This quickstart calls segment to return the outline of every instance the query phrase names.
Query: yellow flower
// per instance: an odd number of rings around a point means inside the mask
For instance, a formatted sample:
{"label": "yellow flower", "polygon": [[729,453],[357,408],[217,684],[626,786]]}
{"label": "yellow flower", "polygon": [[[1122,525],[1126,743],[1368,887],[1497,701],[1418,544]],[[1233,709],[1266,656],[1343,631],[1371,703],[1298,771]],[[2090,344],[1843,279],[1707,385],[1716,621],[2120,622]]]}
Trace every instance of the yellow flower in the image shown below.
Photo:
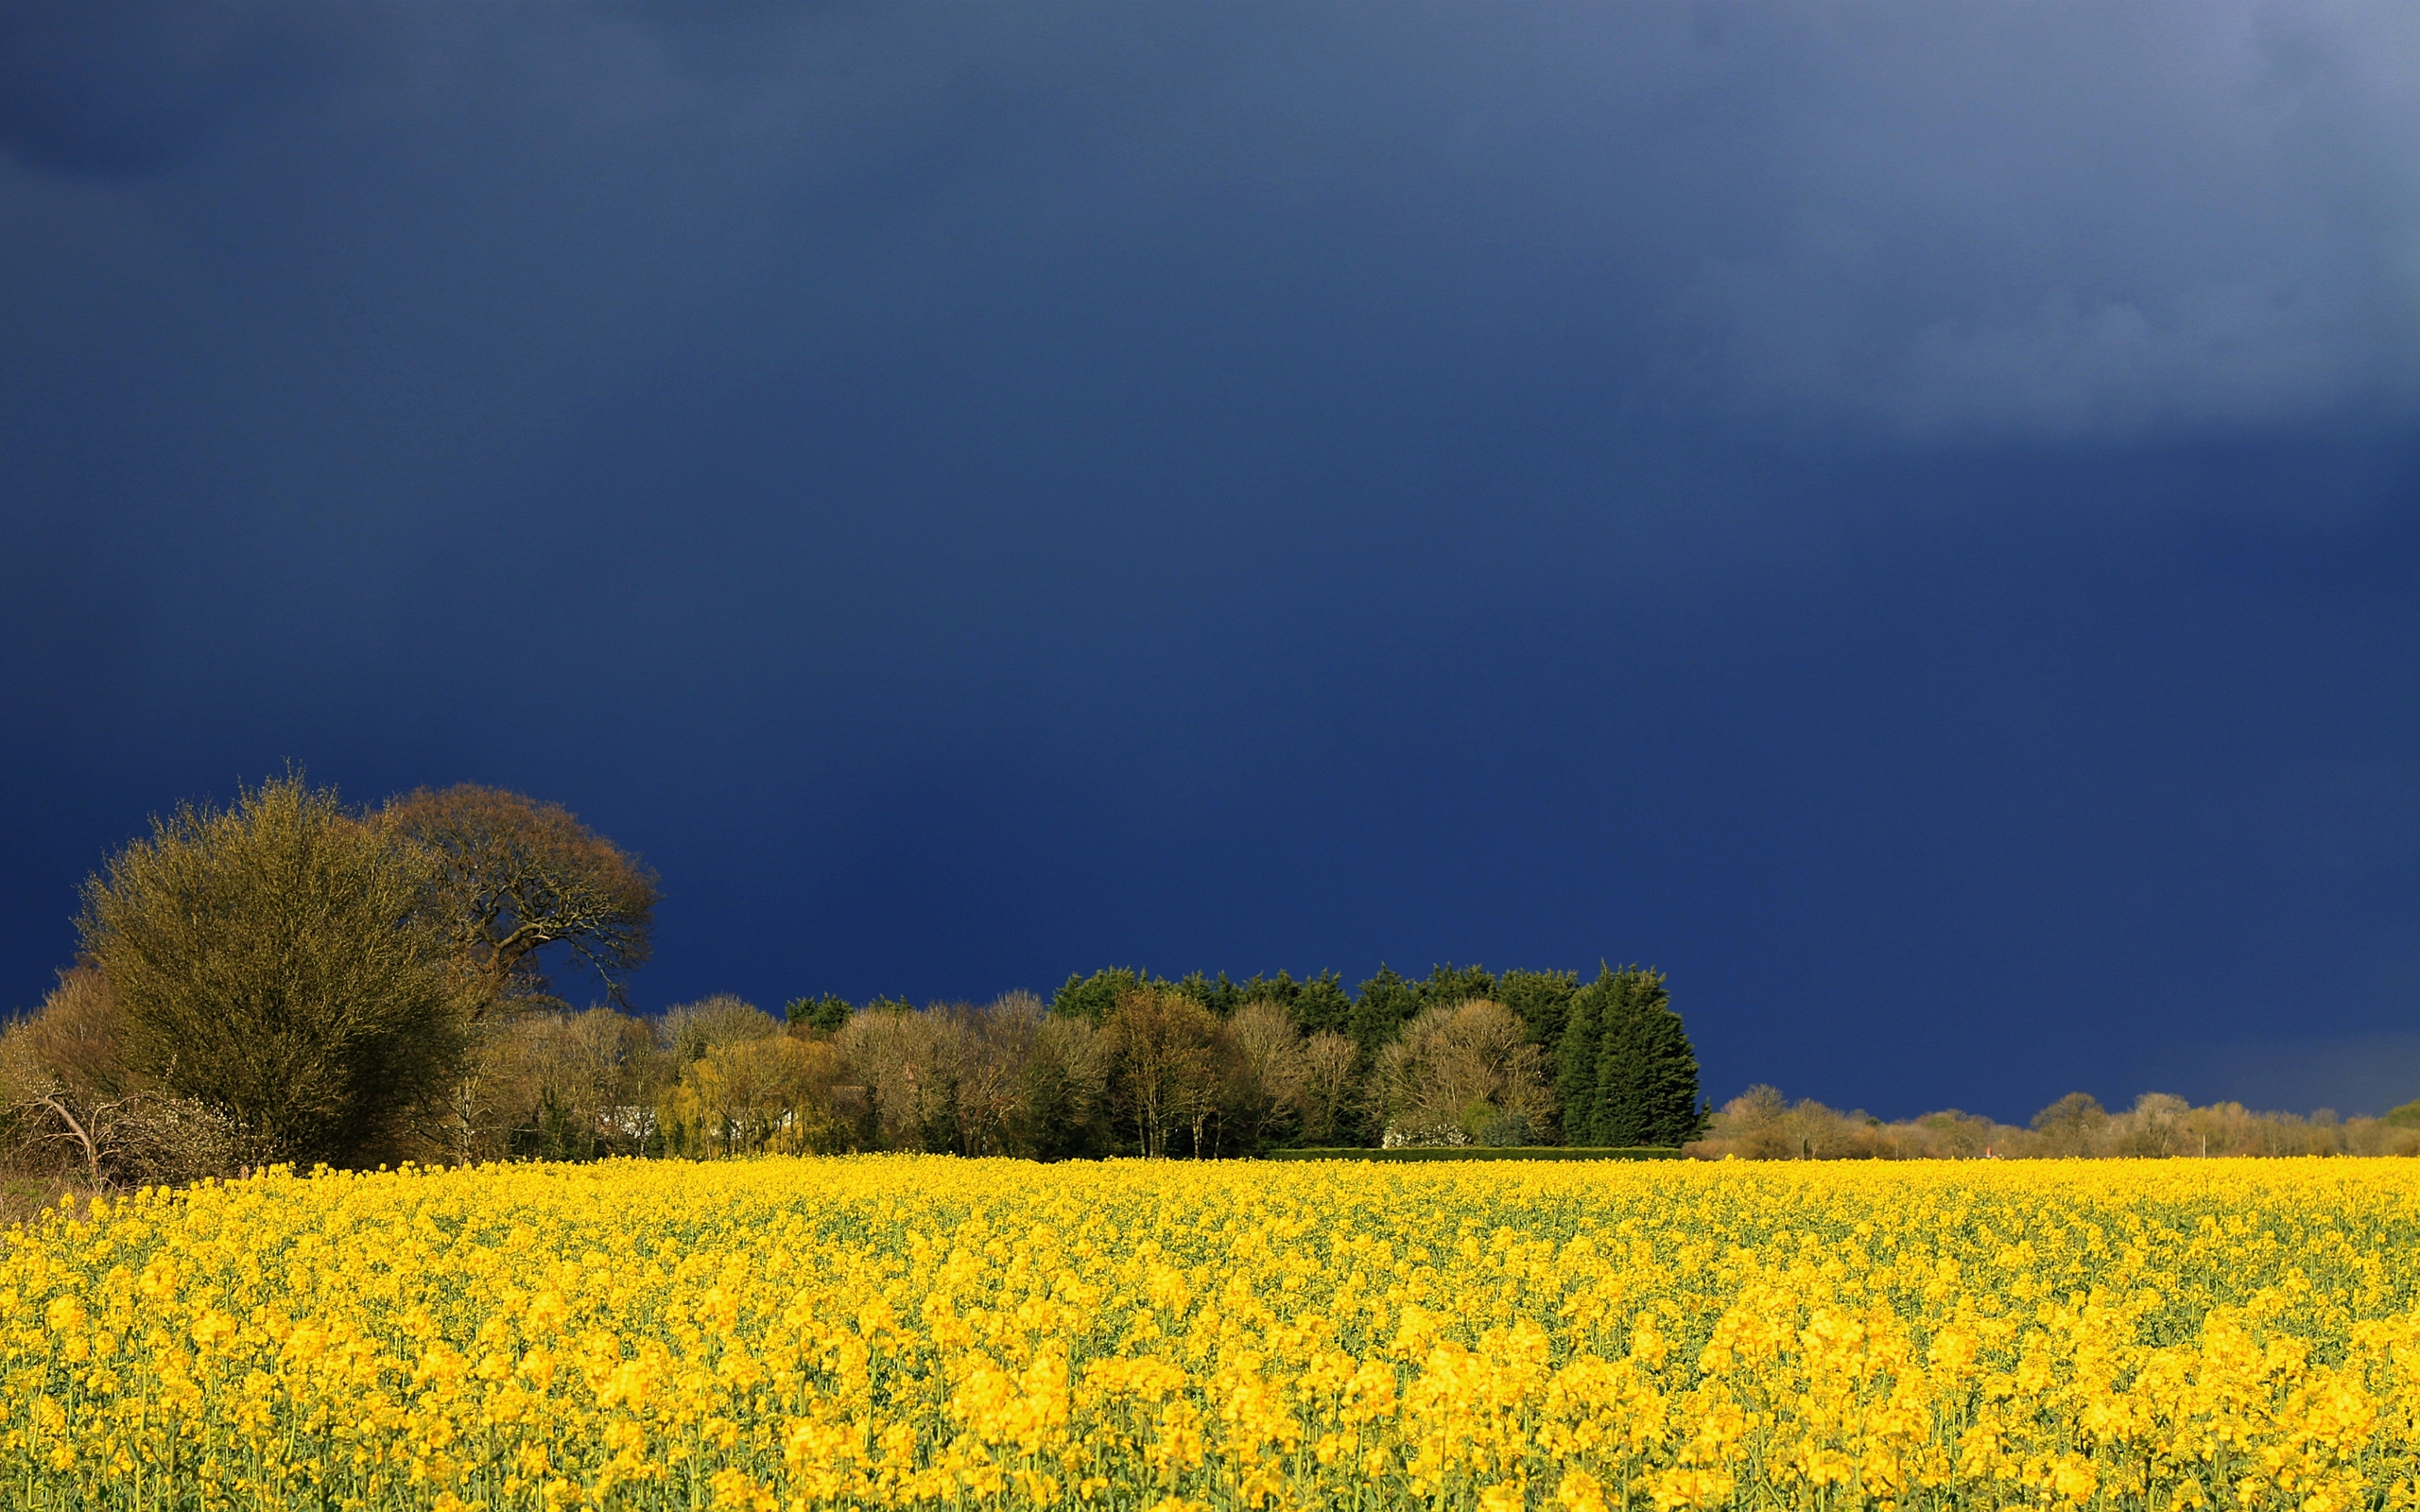
{"label": "yellow flower", "polygon": [[74,1506],[138,1483],[148,1504],[511,1512],[580,1507],[869,1508],[1295,1508],[1420,1499],[1512,1512],[1534,1485],[1559,1512],[1863,1505],[1893,1512],[2030,1505],[2261,1512],[2420,1512],[2420,1161],[2104,1163],[2098,1165],[1344,1166],[778,1159],[265,1177],[96,1204],[19,1228],[0,1251],[0,1482],[30,1507]]}
{"label": "yellow flower", "polygon": [[1556,1496],[1558,1503],[1566,1512],[1606,1512],[1602,1485],[1595,1476],[1582,1469],[1574,1469],[1564,1471],[1557,1487]]}

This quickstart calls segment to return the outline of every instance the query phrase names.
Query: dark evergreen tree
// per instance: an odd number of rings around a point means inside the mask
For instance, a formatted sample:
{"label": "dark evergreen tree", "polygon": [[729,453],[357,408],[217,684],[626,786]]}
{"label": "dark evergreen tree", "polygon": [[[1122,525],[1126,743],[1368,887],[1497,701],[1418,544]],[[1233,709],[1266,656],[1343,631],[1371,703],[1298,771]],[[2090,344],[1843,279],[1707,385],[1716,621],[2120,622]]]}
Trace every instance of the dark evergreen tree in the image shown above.
{"label": "dark evergreen tree", "polygon": [[1530,1040],[1541,1047],[1549,1068],[1560,1068],[1559,1050],[1571,1000],[1578,989],[1577,972],[1511,970],[1502,974],[1496,981],[1496,998],[1522,1019]]}
{"label": "dark evergreen tree", "polygon": [[1697,1137],[1701,1119],[1697,1061],[1678,1015],[1671,1011],[1666,980],[1660,971],[1632,968],[1600,976],[1599,985],[1607,988],[1596,1028],[1599,1041],[1598,1074],[1589,1114],[1590,1143],[1600,1145],[1677,1147]]}
{"label": "dark evergreen tree", "polygon": [[1105,968],[1086,976],[1072,975],[1053,996],[1049,1010],[1053,1015],[1085,1019],[1097,1024],[1104,1022],[1121,996],[1142,986],[1154,985],[1147,974],[1126,968]]}
{"label": "dark evergreen tree", "polygon": [[801,998],[786,1004],[785,1011],[786,1020],[793,1024],[802,1023],[821,1033],[835,1033],[847,1022],[854,1010],[847,1001],[834,994],[827,993],[819,999]]}
{"label": "dark evergreen tree", "polygon": [[1422,1005],[1416,988],[1383,963],[1377,973],[1361,984],[1348,1020],[1347,1032],[1360,1046],[1365,1066],[1400,1033],[1402,1026],[1417,1014]]}
{"label": "dark evergreen tree", "polygon": [[1586,987],[1577,988],[1568,1002],[1563,1030],[1557,1042],[1555,1062],[1560,1118],[1565,1143],[1578,1146],[1592,1143],[1602,1024],[1610,1000],[1618,989],[1613,971],[1600,964],[1600,976]]}
{"label": "dark evergreen tree", "polygon": [[1324,1031],[1349,1033],[1354,1001],[1341,986],[1340,972],[1328,971],[1292,984],[1282,971],[1278,975],[1277,984],[1292,988],[1285,997],[1273,999],[1286,1005],[1299,1031],[1306,1038]]}
{"label": "dark evergreen tree", "polygon": [[1478,964],[1460,970],[1447,963],[1432,967],[1430,977],[1413,987],[1421,1008],[1438,1005],[1453,1006],[1471,1000],[1495,1000],[1497,988],[1496,978]]}

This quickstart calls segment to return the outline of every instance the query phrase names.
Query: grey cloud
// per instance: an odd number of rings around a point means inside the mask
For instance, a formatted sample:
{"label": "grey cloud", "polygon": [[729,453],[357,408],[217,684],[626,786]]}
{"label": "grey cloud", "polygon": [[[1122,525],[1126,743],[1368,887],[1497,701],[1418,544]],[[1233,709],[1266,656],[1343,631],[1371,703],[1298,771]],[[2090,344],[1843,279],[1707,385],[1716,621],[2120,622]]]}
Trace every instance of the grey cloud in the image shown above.
{"label": "grey cloud", "polygon": [[[181,276],[213,279],[271,342],[328,343],[334,308],[404,368],[523,395],[662,366],[714,341],[722,369],[783,362],[804,343],[877,341],[996,308],[1010,285],[1083,268],[1033,319],[1111,327],[1111,298],[1227,330],[1365,318],[1457,371],[1554,342],[1632,421],[1876,444],[2092,439],[2407,418],[2420,398],[2420,106],[2398,82],[2420,72],[2420,18],[2391,9],[2241,3],[2200,8],[1478,9],[372,9],[345,12],[180,9],[79,24],[45,9],[11,20],[0,137],[37,170],[114,175]],[[104,234],[101,212],[0,186],[55,244]],[[468,313],[494,340],[473,356],[412,351],[433,310]]]}
{"label": "grey cloud", "polygon": [[1787,160],[1788,229],[1769,245],[1711,262],[1682,299],[1685,327],[1707,334],[1701,368],[1708,401],[1784,425],[1858,422],[1904,438],[2122,438],[2184,430],[2291,426],[2332,414],[2400,419],[2419,398],[2420,109],[2402,83],[2420,68],[2420,28],[2408,11],[2259,5],[2191,8],[1936,8],[1802,25],[1791,56],[1764,60],[1800,141],[1765,145]]}

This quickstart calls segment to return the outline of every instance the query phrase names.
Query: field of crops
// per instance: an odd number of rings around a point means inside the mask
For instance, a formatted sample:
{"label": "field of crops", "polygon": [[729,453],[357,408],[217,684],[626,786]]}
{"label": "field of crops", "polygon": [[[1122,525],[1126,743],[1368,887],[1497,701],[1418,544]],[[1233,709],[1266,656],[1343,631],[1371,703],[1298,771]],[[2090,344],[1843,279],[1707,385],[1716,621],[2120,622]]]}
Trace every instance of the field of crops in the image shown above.
{"label": "field of crops", "polygon": [[0,1267],[0,1503],[18,1507],[2047,1507],[2412,1508],[2420,1465],[2420,1161],[2308,1160],[1916,1165],[1025,1163],[871,1158],[692,1165],[660,1162],[259,1179],[177,1195],[147,1194],[9,1234]]}

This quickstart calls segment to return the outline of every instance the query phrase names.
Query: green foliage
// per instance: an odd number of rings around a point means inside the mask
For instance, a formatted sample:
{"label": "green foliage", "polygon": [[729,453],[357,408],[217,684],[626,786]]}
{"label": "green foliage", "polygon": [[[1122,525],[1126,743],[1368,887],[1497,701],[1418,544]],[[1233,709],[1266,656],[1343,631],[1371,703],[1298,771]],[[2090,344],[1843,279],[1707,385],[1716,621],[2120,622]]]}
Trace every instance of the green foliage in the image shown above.
{"label": "green foliage", "polygon": [[1567,1139],[1576,1144],[1586,1141],[1594,1121],[1600,1045],[1600,1018],[1609,994],[1607,983],[1611,973],[1607,971],[1589,988],[1577,989],[1567,1005],[1564,1026],[1557,1045],[1555,1057],[1556,1084],[1562,1125]]}
{"label": "green foliage", "polygon": [[1049,1011],[1054,1016],[1081,1019],[1097,1025],[1105,1022],[1123,995],[1149,986],[1167,986],[1142,973],[1128,968],[1103,968],[1087,976],[1071,975],[1052,997]]}
{"label": "green foliage", "polygon": [[2381,1121],[2389,1125],[2400,1127],[2420,1128],[2420,1100],[2414,1100],[2386,1113]]}
{"label": "green foliage", "polygon": [[1440,1005],[1450,1007],[1473,1000],[1497,1000],[1497,983],[1495,977],[1482,967],[1476,965],[1460,970],[1448,963],[1433,967],[1429,977],[1413,988],[1422,1008]]}
{"label": "green foliage", "polygon": [[437,884],[430,853],[398,833],[346,813],[336,795],[290,776],[244,791],[229,811],[182,807],[86,882],[79,925],[85,954],[108,979],[125,1011],[125,1050],[131,1068],[226,1117],[244,1139],[284,1160],[354,1164],[401,1149],[416,1118],[431,1114],[461,1066],[477,987],[458,968],[442,918],[426,906]]}
{"label": "green foliage", "polygon": [[1606,971],[1599,977],[1606,993],[1598,1016],[1599,1069],[1588,1130],[1590,1143],[1609,1145],[1679,1145],[1697,1137],[1703,1125],[1696,1057],[1678,1016],[1669,1009],[1669,993],[1660,971],[1632,968],[1619,972]]}
{"label": "green foliage", "polygon": [[1513,970],[1504,972],[1496,981],[1495,997],[1522,1018],[1531,1040],[1545,1052],[1549,1065],[1560,1066],[1557,1056],[1571,1001],[1578,988],[1576,971],[1536,971]]}
{"label": "green foliage", "polygon": [[1365,1064],[1385,1045],[1397,1038],[1405,1024],[1417,1015],[1422,1005],[1418,989],[1390,967],[1382,965],[1376,974],[1362,983],[1348,1017],[1345,1032],[1360,1045]]}
{"label": "green foliage", "polygon": [[1257,974],[1233,988],[1234,1004],[1220,1011],[1231,1015],[1235,1008],[1255,1002],[1269,1002],[1286,1009],[1299,1033],[1305,1037],[1324,1031],[1346,1032],[1354,1007],[1353,999],[1341,986],[1338,971],[1328,971],[1297,982],[1283,969],[1272,977]]}
{"label": "green foliage", "polygon": [[1555,1057],[1564,1131],[1573,1143],[1601,1145],[1679,1145],[1698,1137],[1707,1114],[1700,1100],[1697,1062],[1660,972],[1633,967],[1617,971],[1601,965],[1599,978],[1570,995]]}
{"label": "green foliage", "polygon": [[1214,983],[1198,970],[1174,983],[1162,984],[1167,988],[1222,1018],[1229,1017],[1247,1001],[1242,985],[1232,982],[1222,971]]}
{"label": "green foliage", "polygon": [[1327,971],[1294,985],[1282,971],[1274,981],[1277,988],[1291,988],[1290,995],[1273,999],[1286,1005],[1298,1030],[1305,1037],[1323,1032],[1346,1033],[1351,1021],[1354,1001],[1341,986],[1338,971]]}
{"label": "green foliage", "polygon": [[845,999],[827,993],[819,999],[800,998],[786,1005],[785,1013],[786,1021],[793,1025],[802,1025],[821,1034],[835,1033],[847,1022],[854,1009]]}

